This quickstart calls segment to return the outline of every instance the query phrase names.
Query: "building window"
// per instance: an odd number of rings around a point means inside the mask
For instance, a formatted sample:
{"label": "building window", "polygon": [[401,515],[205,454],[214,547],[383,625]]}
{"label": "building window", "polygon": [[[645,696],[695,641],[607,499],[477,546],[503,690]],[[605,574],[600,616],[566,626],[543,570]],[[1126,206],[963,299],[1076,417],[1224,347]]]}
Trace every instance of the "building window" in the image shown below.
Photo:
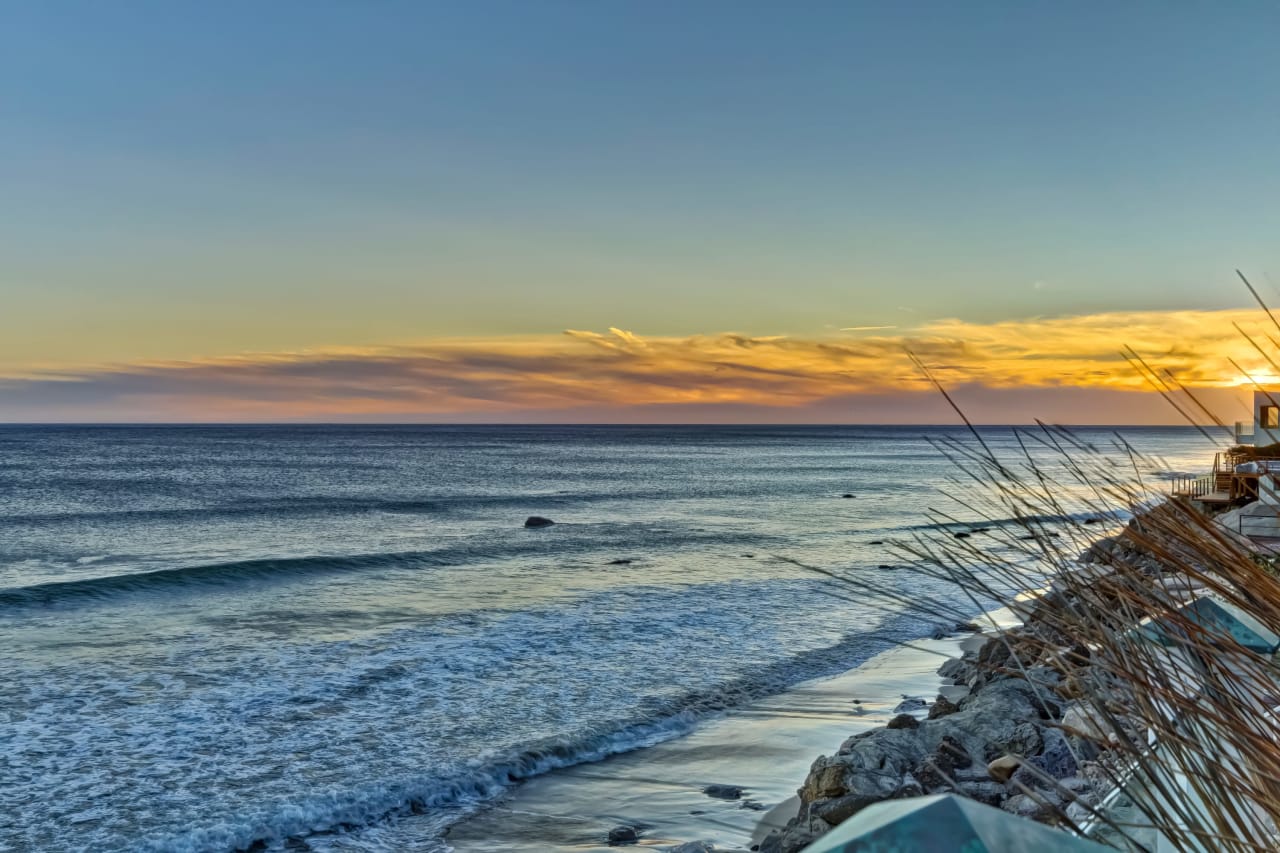
{"label": "building window", "polygon": [[1259,416],[1259,423],[1265,429],[1280,429],[1280,406],[1270,405],[1260,407]]}

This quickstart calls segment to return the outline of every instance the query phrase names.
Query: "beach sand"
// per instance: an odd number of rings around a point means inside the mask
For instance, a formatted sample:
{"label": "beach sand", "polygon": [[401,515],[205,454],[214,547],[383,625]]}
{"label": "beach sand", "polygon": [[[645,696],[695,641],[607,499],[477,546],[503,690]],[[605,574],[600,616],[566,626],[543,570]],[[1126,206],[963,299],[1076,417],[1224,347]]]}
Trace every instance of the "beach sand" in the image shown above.
{"label": "beach sand", "polygon": [[[686,736],[602,761],[556,771],[523,784],[488,809],[455,825],[446,840],[459,853],[506,851],[607,851],[609,830],[625,825],[640,828],[639,846],[663,849],[689,841],[706,841],[723,850],[744,851],[793,816],[798,802],[795,795],[817,755],[833,753],[848,736],[886,724],[905,695],[933,700],[942,688],[936,670],[947,658],[958,656],[966,634],[939,640],[927,639],[883,652],[858,667],[836,677],[808,682],[705,723]],[[718,799],[702,792],[710,784],[743,788],[739,799]],[[1003,626],[1012,622],[1005,611],[996,618]],[[952,694],[965,688],[946,688]]]}

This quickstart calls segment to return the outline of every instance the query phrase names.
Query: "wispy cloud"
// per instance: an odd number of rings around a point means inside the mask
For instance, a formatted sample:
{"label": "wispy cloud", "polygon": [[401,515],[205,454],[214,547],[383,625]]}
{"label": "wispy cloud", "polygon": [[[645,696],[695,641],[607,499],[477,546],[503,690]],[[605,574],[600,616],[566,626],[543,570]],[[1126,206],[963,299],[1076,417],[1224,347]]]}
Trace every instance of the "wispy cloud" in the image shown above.
{"label": "wispy cloud", "polygon": [[[629,412],[682,409],[699,413],[743,407],[784,412],[922,393],[927,387],[905,356],[909,348],[948,384],[997,390],[1072,389],[1141,392],[1146,386],[1119,354],[1126,343],[1191,386],[1229,388],[1240,381],[1228,358],[1269,379],[1272,370],[1232,328],[1233,321],[1260,327],[1253,311],[1114,313],[987,323],[941,320],[899,334],[817,339],[725,333],[688,337],[649,337],[616,327],[605,332],[573,330],[541,337],[437,340],[413,345],[252,354],[184,361],[154,362],[38,370],[0,379],[0,420],[86,419],[239,420],[380,418],[423,419],[440,418],[519,419],[522,413]],[[842,331],[888,331],[895,327],[851,327]]]}

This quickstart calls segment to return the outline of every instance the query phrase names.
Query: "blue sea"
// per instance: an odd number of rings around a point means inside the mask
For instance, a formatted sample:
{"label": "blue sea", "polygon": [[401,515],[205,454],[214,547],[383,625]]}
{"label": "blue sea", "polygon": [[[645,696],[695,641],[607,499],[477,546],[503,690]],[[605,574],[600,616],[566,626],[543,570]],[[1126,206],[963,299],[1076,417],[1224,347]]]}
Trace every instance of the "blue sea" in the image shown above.
{"label": "blue sea", "polygon": [[[965,434],[940,427],[0,426],[0,851],[382,850],[387,825],[418,825],[396,849],[443,851],[447,828],[533,776],[679,737],[719,713],[812,679],[836,675],[930,626],[849,593],[788,560],[852,572],[876,572],[908,593],[922,582],[877,542],[930,527],[929,506],[958,511],[939,491],[954,491],[957,468],[928,439]],[[1202,468],[1215,447],[1192,429],[1119,429],[1138,448],[1165,457],[1152,476]],[[996,449],[1018,452],[1011,431],[988,427],[982,434]],[[1117,431],[1082,429],[1081,438],[1106,444]],[[557,522],[539,530],[522,526],[535,513]]]}

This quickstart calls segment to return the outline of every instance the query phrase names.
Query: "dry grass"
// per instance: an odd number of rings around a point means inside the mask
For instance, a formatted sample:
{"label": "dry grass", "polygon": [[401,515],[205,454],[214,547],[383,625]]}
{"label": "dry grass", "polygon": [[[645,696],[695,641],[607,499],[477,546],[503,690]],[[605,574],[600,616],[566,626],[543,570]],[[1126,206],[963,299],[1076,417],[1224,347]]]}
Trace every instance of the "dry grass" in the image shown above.
{"label": "dry grass", "polygon": [[[944,583],[949,592],[922,596],[879,574],[824,572],[840,585],[935,621],[963,621],[992,602],[1011,608],[1026,624],[1005,634],[991,628],[1004,653],[986,656],[990,678],[1019,677],[1036,685],[1047,708],[1075,703],[1095,725],[1067,732],[1081,751],[1090,744],[1100,753],[1090,765],[1113,786],[1127,788],[1142,823],[1154,826],[1179,850],[1263,851],[1277,849],[1276,825],[1280,818],[1280,719],[1270,709],[1280,704],[1280,692],[1272,662],[1180,611],[1193,595],[1207,593],[1245,612],[1272,631],[1280,632],[1280,579],[1265,568],[1248,541],[1223,528],[1188,503],[1165,498],[1163,481],[1147,481],[1154,464],[1118,438],[1110,449],[1091,447],[1065,429],[1043,425],[1017,432],[1017,458],[998,458],[976,429],[968,440],[938,440],[938,449],[954,463],[968,523],[990,527],[982,536],[920,535],[893,543],[912,571]],[[1056,806],[1056,820],[1080,832],[1090,823],[1106,827],[1105,840],[1118,847],[1141,848],[1144,835],[1131,823],[1083,804],[1070,810]],[[1082,505],[1092,517],[1112,522],[1121,532],[1097,545],[1099,526],[1080,522]],[[1134,626],[1158,624],[1161,643]],[[946,513],[934,512],[936,522],[956,521]]]}

